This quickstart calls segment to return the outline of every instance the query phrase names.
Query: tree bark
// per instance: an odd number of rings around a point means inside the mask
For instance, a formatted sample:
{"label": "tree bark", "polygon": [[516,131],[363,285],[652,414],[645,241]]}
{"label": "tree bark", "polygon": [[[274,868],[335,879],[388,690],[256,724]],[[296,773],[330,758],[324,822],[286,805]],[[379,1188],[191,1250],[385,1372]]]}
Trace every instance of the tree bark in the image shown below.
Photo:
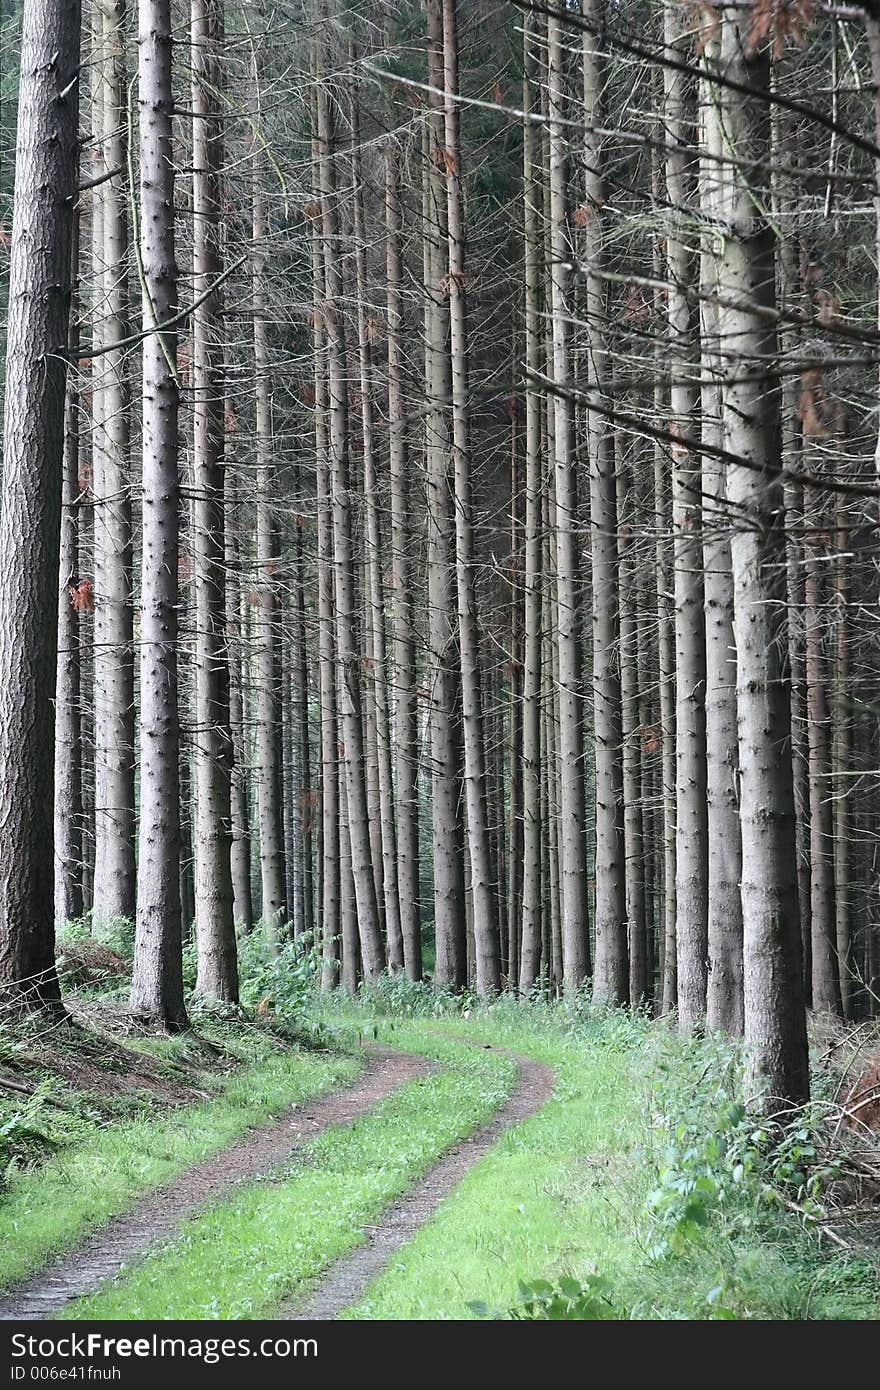
{"label": "tree bark", "polygon": [[[193,482],[194,486],[193,530],[196,636],[196,724],[195,739],[196,815],[195,838],[196,874],[197,994],[222,1003],[238,1002],[238,979],[231,862],[231,782],[233,749],[230,723],[229,662],[226,617],[224,524],[225,440],[223,349],[223,308],[220,290],[214,288],[192,315]],[[193,287],[197,299],[215,283],[222,270],[221,228],[223,143],[223,124],[218,103],[223,35],[222,0],[191,0],[191,41],[193,124]]]}
{"label": "tree bark", "polygon": [[66,367],[63,350],[67,343],[71,290],[72,220],[78,173],[78,93],[80,8],[76,0],[25,0],[22,13],[22,38],[7,320],[2,512],[0,523],[0,762],[4,773],[0,787],[0,995],[18,1006],[55,1009],[61,1006],[54,960],[53,868],[53,707],[57,638],[57,614]]}
{"label": "tree bark", "polygon": [[616,493],[612,431],[602,412],[607,393],[607,287],[601,276],[604,258],[603,211],[605,200],[601,136],[605,57],[598,35],[604,24],[605,0],[582,0],[582,12],[592,29],[583,33],[583,84],[584,88],[586,225],[584,237],[584,258],[586,265],[588,404],[593,606],[593,693],[596,772],[596,874],[594,999],[601,1003],[627,1002],[629,984],[627,959],[622,764],[622,714],[619,665],[619,600],[618,593]]}
{"label": "tree bark", "polygon": [[468,329],[465,293],[465,232],[461,191],[461,156],[458,96],[458,47],[455,0],[429,0],[429,19],[438,8],[443,51],[444,111],[444,164],[447,200],[448,269],[456,567],[467,837],[473,910],[477,993],[483,998],[499,991],[501,982],[497,885],[492,866],[488,812],[488,791],[475,574],[468,379]]}
{"label": "tree bark", "polygon": [[[131,318],[128,282],[129,237],[127,191],[121,172],[117,172],[101,186],[100,322],[95,328],[104,355],[95,361],[98,407],[94,453],[95,643],[94,655],[96,851],[93,920],[100,933],[102,924],[134,917],[136,880],[135,851],[134,679],[132,575],[133,549],[130,462],[130,397],[127,350],[116,345],[129,336]],[[124,0],[102,0],[102,67],[103,161],[107,170],[125,171],[128,163],[128,88],[125,56],[126,20]]]}
{"label": "tree bark", "polygon": [[[55,879],[54,908],[56,922],[72,921],[83,916],[83,835],[81,677],[80,658],[82,617],[75,604],[80,578],[79,529],[83,509],[80,479],[80,413],[82,409],[80,380],[68,372],[65,402],[59,569],[58,622],[58,651],[55,692],[54,836]],[[75,215],[71,233],[71,271],[74,290],[79,278],[79,214]],[[68,344],[73,355],[80,344],[75,305],[71,312]]]}
{"label": "tree bark", "polygon": [[[280,642],[279,607],[277,583],[278,547],[274,510],[277,483],[272,436],[267,297],[266,203],[263,185],[264,161],[260,156],[260,137],[255,134],[252,174],[253,296],[253,332],[255,371],[257,505],[256,510],[256,607],[254,617],[254,710],[256,729],[255,767],[261,874],[261,920],[271,942],[276,940],[287,912],[283,833],[282,740],[278,646]],[[256,53],[253,58],[253,82],[259,114],[260,96]]]}
{"label": "tree bark", "polygon": [[727,494],[735,524],[731,539],[737,674],[738,732],[743,863],[742,892],[744,944],[744,1030],[748,1059],[748,1092],[797,1102],[807,1098],[809,1081],[798,908],[789,700],[780,654],[780,554],[784,553],[782,484],[779,474],[780,424],[778,391],[766,382],[762,365],[776,354],[776,333],[762,309],[773,304],[773,233],[761,208],[769,203],[765,170],[771,159],[769,108],[764,98],[769,86],[770,62],[766,47],[751,48],[743,17],[731,13],[722,19],[720,59],[721,73],[745,86],[747,94],[717,89],[726,134],[717,213],[725,232],[719,267],[719,336],[737,348],[726,357],[722,383],[724,447],[745,461],[728,467]]}
{"label": "tree bark", "polygon": [[437,94],[443,91],[442,52],[437,34],[429,35],[428,76],[432,88],[424,140],[423,257],[425,296],[425,438],[427,537],[428,667],[432,792],[431,798],[434,893],[434,922],[436,953],[434,981],[437,988],[459,990],[467,981],[466,926],[461,807],[459,692],[457,626],[454,620],[453,520],[449,468],[449,416],[451,391],[448,346],[448,309],[443,284],[445,275],[446,211],[442,176],[443,120]]}
{"label": "tree bark", "polygon": [[186,1026],[181,957],[181,909],[179,880],[181,845],[179,762],[180,740],[177,651],[179,591],[178,567],[180,486],[177,431],[179,398],[175,334],[156,328],[174,315],[178,306],[174,231],[174,168],[172,144],[172,32],[169,0],[139,0],[140,258],[145,336],[142,351],[143,489],[140,677],[141,788],[135,955],[131,995],[131,1008],[170,1030]]}
{"label": "tree bark", "polygon": [[349,467],[348,413],[341,278],[338,263],[338,233],[336,219],[336,195],[332,162],[333,147],[331,115],[323,71],[323,39],[318,39],[316,102],[319,179],[325,292],[324,323],[326,336],[329,402],[329,476],[333,516],[334,588],[339,716],[342,737],[349,841],[363,973],[367,983],[377,980],[385,965],[374,876],[366,786],[363,728],[361,712],[359,656],[355,628],[357,606],[356,602]]}
{"label": "tree bark", "polygon": [[411,535],[410,472],[403,376],[403,335],[401,242],[403,214],[400,191],[399,150],[391,138],[385,148],[386,174],[385,197],[387,309],[387,373],[392,566],[391,575],[392,620],[394,769],[398,864],[397,875],[405,971],[410,980],[422,979],[418,826],[418,753],[414,617],[410,555]]}
{"label": "tree bark", "polygon": [[[691,448],[677,441],[672,447],[673,473],[672,487],[676,671],[676,911],[677,997],[679,1025],[687,1031],[705,1019],[707,979],[708,877],[705,696],[706,682],[701,536],[700,461]],[[696,96],[694,76],[665,67],[664,76],[666,153],[668,325],[672,379],[670,390],[670,432],[679,440],[693,437],[696,414],[695,368],[698,360],[695,315],[688,296],[695,280],[695,260],[688,242],[687,220],[693,215],[696,180],[695,134]],[[663,11],[667,51],[686,52],[681,36],[681,8],[669,2]]]}

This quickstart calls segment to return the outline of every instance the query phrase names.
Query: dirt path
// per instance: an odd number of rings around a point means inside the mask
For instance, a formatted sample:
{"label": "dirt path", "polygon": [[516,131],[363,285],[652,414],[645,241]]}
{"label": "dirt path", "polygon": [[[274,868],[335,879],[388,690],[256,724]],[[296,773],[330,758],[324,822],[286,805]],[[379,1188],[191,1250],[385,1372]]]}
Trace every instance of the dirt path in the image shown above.
{"label": "dirt path", "polygon": [[507,1129],[532,1115],[544,1105],[552,1093],[555,1079],[552,1067],[508,1052],[516,1061],[519,1071],[517,1084],[509,1099],[484,1128],[446,1153],[412,1188],[383,1214],[380,1224],[364,1228],[367,1242],[341,1258],[327,1270],[310,1294],[285,1301],[274,1315],[276,1319],[332,1320],[362,1297],[369,1283],[384,1267],[392,1255],[405,1244],[434,1214],[443,1200]]}
{"label": "dirt path", "polygon": [[131,1261],[171,1235],[184,1218],[223,1195],[236,1184],[268,1173],[289,1159],[295,1149],[325,1128],[351,1123],[405,1083],[433,1071],[435,1064],[427,1059],[370,1044],[367,1068],[354,1084],[293,1108],[275,1122],[248,1133],[239,1141],[179,1175],[174,1181],[143,1198],[134,1208],[102,1228],[69,1253],[54,1261],[34,1276],[0,1296],[0,1320],[49,1318],[71,1300],[91,1293]]}

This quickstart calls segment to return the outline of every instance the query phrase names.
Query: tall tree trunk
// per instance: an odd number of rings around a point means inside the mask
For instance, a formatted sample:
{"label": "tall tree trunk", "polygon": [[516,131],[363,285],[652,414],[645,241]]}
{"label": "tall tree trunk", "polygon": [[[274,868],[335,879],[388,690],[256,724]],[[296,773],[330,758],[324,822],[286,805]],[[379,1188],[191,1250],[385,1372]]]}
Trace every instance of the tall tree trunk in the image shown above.
{"label": "tall tree trunk", "polygon": [[[852,714],[850,709],[851,691],[851,647],[850,606],[851,592],[849,519],[843,494],[836,497],[835,578],[835,657],[833,694],[832,779],[834,834],[835,933],[843,1017],[851,1021],[854,1017],[854,988],[855,978],[852,933],[851,873],[853,859],[850,843],[853,828],[847,777],[853,762]],[[842,438],[845,432],[842,427],[838,432]]]}
{"label": "tall tree trunk", "polygon": [[222,0],[191,0],[191,43],[193,122],[193,287],[197,299],[210,290],[192,316],[193,479],[194,483],[193,530],[196,636],[196,717],[195,744],[196,816],[195,839],[196,869],[197,993],[226,1004],[238,1001],[238,980],[231,863],[231,781],[233,748],[230,723],[229,660],[226,621],[224,524],[225,436],[223,365],[223,314],[220,290],[212,288],[222,268],[221,234],[223,130],[218,97],[223,37]]}
{"label": "tall tree trunk", "polygon": [[628,995],[622,765],[622,710],[618,659],[619,627],[616,496],[612,430],[603,413],[607,389],[607,287],[600,274],[604,261],[603,211],[605,200],[601,135],[605,59],[600,36],[604,23],[605,0],[582,0],[582,14],[591,27],[583,33],[584,145],[586,220],[585,237],[587,335],[593,612],[593,692],[596,771],[596,878],[594,998],[601,1003],[626,1002]]}
{"label": "tall tree trunk", "polygon": [[[274,511],[277,484],[272,435],[267,299],[266,203],[263,186],[264,160],[260,157],[261,137],[255,134],[252,175],[253,295],[253,330],[255,373],[257,503],[256,530],[256,610],[254,616],[254,709],[256,729],[256,773],[261,875],[261,919],[271,941],[283,925],[287,908],[283,834],[282,741],[278,650],[280,636],[277,570],[278,548]],[[253,59],[253,85],[261,108],[256,53]]]}
{"label": "tall tree trunk", "polygon": [[319,694],[321,766],[321,876],[320,913],[322,962],[321,989],[327,993],[339,984],[342,947],[341,863],[340,784],[334,625],[334,584],[333,529],[329,478],[328,397],[326,366],[326,335],[323,315],[324,293],[320,235],[320,217],[318,213],[312,237],[312,252],[315,384],[315,445],[316,467]]}
{"label": "tall tree trunk", "polygon": [[424,142],[423,254],[425,297],[425,446],[426,470],[428,643],[429,655],[427,681],[430,697],[432,851],[434,884],[434,920],[436,955],[434,981],[437,988],[456,989],[465,986],[467,975],[465,898],[461,811],[459,700],[457,637],[453,606],[454,573],[452,564],[453,520],[449,473],[449,410],[451,393],[448,346],[448,311],[444,286],[445,273],[446,211],[442,174],[443,122],[437,94],[443,87],[442,54],[435,34],[428,46],[429,110]]}
{"label": "tall tree trunk", "polygon": [[[680,1026],[688,1030],[705,1018],[707,978],[708,872],[706,785],[705,670],[705,629],[701,554],[700,461],[691,447],[678,441],[673,446],[673,521],[676,675],[676,912],[677,1002]],[[695,435],[697,341],[695,315],[689,298],[695,279],[695,259],[688,241],[687,220],[693,216],[696,181],[695,135],[696,97],[694,76],[664,67],[667,199],[669,208],[666,242],[669,341],[672,377],[670,392],[670,429],[679,441]],[[663,10],[666,50],[686,54],[681,35],[682,11],[670,1]]]}
{"label": "tall tree trunk", "polygon": [[[831,710],[828,697],[829,672],[825,657],[824,628],[826,620],[827,585],[824,578],[827,565],[823,547],[826,501],[814,487],[803,487],[805,531],[804,629],[810,820],[812,1009],[840,1015],[842,1009],[835,936],[836,932],[833,868],[833,811],[831,775]],[[807,455],[816,461],[816,449],[806,448]],[[813,389],[807,382],[805,392]]]}
{"label": "tall tree trunk", "polygon": [[374,877],[367,801],[363,728],[361,713],[359,656],[355,627],[357,611],[349,468],[348,411],[341,278],[339,271],[335,184],[332,163],[333,145],[330,106],[324,80],[322,38],[318,40],[316,103],[319,178],[325,290],[325,320],[329,397],[329,473],[333,520],[334,572],[339,713],[342,736],[347,809],[347,819],[362,964],[365,980],[372,983],[382,973],[385,963]]}
{"label": "tall tree trunk", "polygon": [[497,885],[492,868],[488,811],[488,791],[476,592],[468,380],[468,330],[465,294],[465,232],[461,191],[461,156],[458,97],[458,47],[455,0],[429,0],[429,25],[436,9],[442,35],[444,95],[444,162],[447,202],[448,266],[456,565],[467,836],[473,906],[477,993],[484,997],[501,989]]}
{"label": "tall tree trunk", "polygon": [[95,459],[95,745],[96,855],[93,914],[96,925],[134,916],[136,878],[135,855],[134,680],[132,580],[133,545],[129,446],[130,397],[127,350],[117,346],[130,332],[128,276],[129,235],[126,186],[121,173],[128,164],[128,89],[125,57],[126,19],[124,0],[109,0],[101,6],[103,34],[102,74],[104,163],[114,174],[102,186],[101,322],[97,329],[104,356],[95,361],[100,382]]}
{"label": "tall tree trunk", "polygon": [[641,791],[641,733],[639,709],[639,619],[634,536],[637,530],[636,514],[637,505],[631,465],[621,456],[616,464],[619,551],[620,640],[621,697],[622,703],[624,824],[626,863],[626,909],[629,951],[629,999],[635,1005],[642,1003],[648,992],[646,926],[644,825]]}
{"label": "tall tree trunk", "polygon": [[[661,754],[662,871],[663,890],[661,919],[659,924],[661,976],[657,1011],[666,1015],[677,1006],[676,922],[676,848],[675,709],[676,705],[673,614],[671,601],[672,581],[670,558],[671,514],[667,451],[659,439],[654,445],[653,463],[655,551],[654,556],[657,628],[659,703]],[[668,417],[665,362],[665,344],[659,330],[655,341],[653,401],[656,418],[663,419]],[[663,254],[659,239],[655,237],[652,249],[652,265],[655,281],[660,282],[664,273]],[[661,198],[660,153],[655,151],[652,160],[652,199],[657,203]],[[653,308],[656,325],[662,322],[665,306],[662,292],[655,288]]]}
{"label": "tall tree trunk", "polygon": [[310,740],[309,699],[309,662],[306,617],[306,563],[303,519],[298,517],[294,541],[295,583],[294,632],[295,671],[292,694],[298,753],[297,808],[296,831],[300,878],[297,902],[298,929],[307,933],[314,932],[313,836],[314,818],[314,796]]}
{"label": "tall tree trunk", "polygon": [[[226,629],[227,657],[229,665],[229,716],[233,747],[230,815],[232,840],[230,853],[234,921],[245,934],[252,929],[254,921],[251,879],[251,846],[249,780],[250,764],[245,703],[244,668],[242,650],[247,634],[246,598],[242,587],[243,551],[241,515],[231,458],[227,458],[225,473],[225,503]],[[229,402],[224,413],[231,424],[234,417]]]}
{"label": "tall tree trunk", "polygon": [[57,606],[66,366],[59,348],[67,343],[71,290],[72,219],[78,172],[78,94],[80,10],[77,0],[25,0],[22,15],[21,60],[7,322],[2,511],[0,519],[0,761],[4,773],[0,787],[0,995],[23,1006],[58,1008],[59,992],[54,960],[53,873],[53,711],[57,634]]}
{"label": "tall tree trunk", "polygon": [[780,425],[778,392],[764,378],[764,363],[776,357],[776,334],[763,309],[773,304],[773,232],[761,207],[768,204],[765,171],[772,157],[768,104],[770,61],[766,47],[750,45],[745,18],[731,12],[721,20],[720,71],[746,90],[716,89],[726,136],[721,164],[718,215],[726,230],[719,261],[719,334],[722,342],[737,345],[725,358],[722,386],[724,447],[745,461],[728,466],[727,498],[736,522],[730,539],[734,594],[743,871],[742,892],[744,943],[744,1026],[750,1091],[793,1101],[803,1100],[810,1090],[801,964],[788,689],[781,664],[779,555],[783,552],[783,495],[778,469]]}
{"label": "tall tree trunk", "polygon": [[363,452],[363,488],[366,519],[367,616],[373,665],[368,668],[368,698],[375,716],[379,819],[378,880],[382,890],[389,968],[393,973],[404,969],[404,954],[399,890],[388,686],[379,486],[376,452],[373,370],[371,339],[376,327],[367,310],[367,249],[360,150],[359,91],[354,88],[351,103],[351,144],[357,307],[358,346]]}
{"label": "tall tree trunk", "polygon": [[419,980],[422,975],[418,833],[418,753],[414,621],[410,553],[411,537],[410,474],[403,375],[403,336],[401,239],[403,216],[400,192],[399,149],[391,138],[385,148],[386,174],[385,196],[387,311],[387,373],[392,566],[391,575],[392,616],[394,769],[395,775],[399,905],[405,969],[408,979]]}
{"label": "tall tree trunk", "polygon": [[[55,692],[54,831],[54,910],[57,923],[75,919],[83,915],[83,834],[81,684],[80,652],[81,642],[79,528],[83,511],[80,478],[80,432],[81,392],[78,379],[68,373],[65,404],[59,565],[58,650]],[[79,214],[75,215],[71,233],[71,271],[74,287],[79,277]],[[79,347],[79,332],[72,309],[68,343],[73,356]]]}
{"label": "tall tree trunk", "polygon": [[142,362],[143,490],[140,679],[141,784],[135,956],[131,995],[132,1008],[169,1028],[185,1027],[181,949],[179,752],[180,746],[177,651],[179,588],[178,567],[180,486],[177,433],[179,397],[175,334],[158,328],[173,316],[178,306],[174,232],[174,166],[172,144],[172,40],[170,0],[139,0],[139,126],[141,197],[140,260],[142,271],[144,341]]}
{"label": "tall tree trunk", "polygon": [[[740,894],[742,859],[738,797],[736,658],[733,628],[733,588],[724,466],[715,453],[702,454],[702,535],[706,644],[706,743],[708,863],[708,971],[706,1008],[708,1027],[741,1035],[743,1022],[742,908]],[[703,442],[717,450],[723,443],[720,381],[723,369],[718,332],[714,257],[708,235],[701,249],[701,421]],[[700,170],[701,210],[708,219],[712,216],[716,167],[712,158],[721,151],[721,132],[705,83],[701,95],[701,145],[709,153]]]}

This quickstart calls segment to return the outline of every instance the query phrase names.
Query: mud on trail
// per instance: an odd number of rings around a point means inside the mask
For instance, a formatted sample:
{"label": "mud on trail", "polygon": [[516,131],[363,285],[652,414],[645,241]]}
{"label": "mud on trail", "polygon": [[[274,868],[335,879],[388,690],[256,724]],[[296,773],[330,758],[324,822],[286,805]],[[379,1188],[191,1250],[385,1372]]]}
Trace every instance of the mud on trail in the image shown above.
{"label": "mud on trail", "polygon": [[180,1174],[173,1182],[149,1194],[127,1213],[115,1219],[35,1275],[0,1295],[0,1320],[48,1319],[72,1300],[95,1292],[103,1283],[172,1234],[187,1216],[224,1196],[234,1185],[269,1174],[288,1160],[297,1148],[328,1127],[344,1125],[356,1120],[400,1087],[433,1071],[436,1064],[425,1058],[376,1045],[367,1045],[368,1061],[364,1073],[351,1085],[290,1109],[279,1120],[250,1132],[234,1144]]}
{"label": "mud on trail", "polygon": [[510,1097],[485,1127],[447,1151],[411,1188],[385,1211],[377,1224],[363,1227],[366,1241],[332,1265],[305,1296],[301,1293],[280,1305],[273,1317],[286,1320],[333,1320],[362,1297],[372,1279],[383,1269],[391,1257],[429,1221],[448,1194],[506,1131],[537,1112],[548,1101],[554,1089],[555,1077],[552,1067],[509,1052],[518,1067],[518,1080]]}

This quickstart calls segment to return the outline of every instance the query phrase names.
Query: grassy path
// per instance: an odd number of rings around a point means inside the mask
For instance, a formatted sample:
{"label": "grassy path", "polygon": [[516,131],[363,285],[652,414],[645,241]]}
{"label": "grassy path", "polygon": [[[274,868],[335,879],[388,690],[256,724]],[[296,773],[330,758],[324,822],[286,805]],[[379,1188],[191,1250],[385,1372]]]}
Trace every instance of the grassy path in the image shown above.
{"label": "grassy path", "polygon": [[9,1175],[0,1193],[0,1289],[10,1289],[131,1207],[137,1200],[178,1178],[183,1172],[238,1141],[244,1133],[270,1124],[293,1105],[301,1104],[355,1079],[363,1064],[357,1057],[327,1052],[304,1052],[255,1035],[245,1065],[223,1079],[221,1093],[207,1101],[154,1114],[145,1113],[112,1124],[87,1122],[77,1140],[37,1168]]}
{"label": "grassy path", "polygon": [[302,1145],[330,1126],[348,1124],[399,1088],[428,1070],[424,1060],[374,1045],[370,1051],[362,1077],[352,1086],[330,1092],[305,1105],[294,1107],[275,1122],[257,1129],[181,1174],[174,1183],[153,1193],[32,1279],[0,1299],[0,1319],[42,1318],[55,1314],[73,1300],[95,1292],[113,1276],[175,1232],[185,1218],[226,1195],[240,1183],[269,1175]]}
{"label": "grassy path", "polygon": [[94,1295],[69,1304],[60,1315],[69,1319],[186,1318],[235,1319],[270,1315],[285,1298],[306,1287],[339,1256],[364,1240],[365,1229],[445,1151],[484,1124],[508,1097],[516,1080],[516,1064],[508,1057],[428,1035],[416,1026],[399,1028],[384,1041],[438,1062],[439,1066],[394,1093],[356,1121],[344,1127],[326,1130],[297,1152],[286,1174],[241,1187],[234,1196],[185,1221],[176,1237]]}

